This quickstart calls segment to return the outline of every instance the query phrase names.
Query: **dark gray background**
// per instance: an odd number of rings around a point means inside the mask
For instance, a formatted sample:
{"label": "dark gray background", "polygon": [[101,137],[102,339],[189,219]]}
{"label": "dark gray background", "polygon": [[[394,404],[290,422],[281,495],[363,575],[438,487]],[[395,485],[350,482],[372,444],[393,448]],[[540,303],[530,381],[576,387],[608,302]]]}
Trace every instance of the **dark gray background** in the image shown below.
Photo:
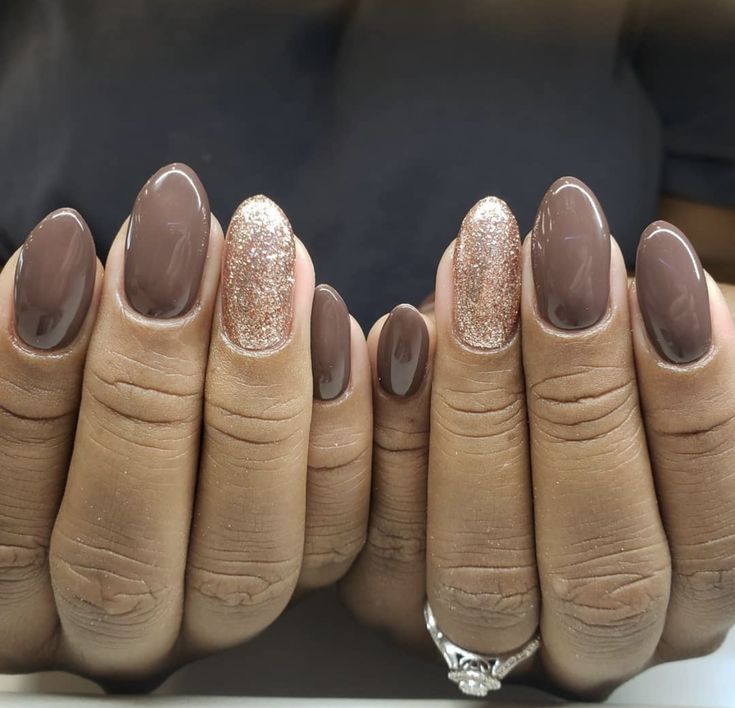
{"label": "dark gray background", "polygon": [[4,261],[47,211],[66,205],[78,208],[92,226],[102,258],[144,180],[162,164],[183,160],[200,172],[215,212],[225,227],[236,204],[253,193],[264,192],[281,204],[314,257],[318,279],[336,285],[364,326],[400,301],[418,302],[432,289],[435,266],[467,209],[480,197],[493,193],[507,200],[526,232],[545,188],[559,175],[576,174],[597,192],[630,264],[641,229],[656,216],[656,201],[661,190],[719,204],[735,205],[735,5],[731,0],[629,2],[610,0],[256,0],[1,0],[0,21],[0,262]]}

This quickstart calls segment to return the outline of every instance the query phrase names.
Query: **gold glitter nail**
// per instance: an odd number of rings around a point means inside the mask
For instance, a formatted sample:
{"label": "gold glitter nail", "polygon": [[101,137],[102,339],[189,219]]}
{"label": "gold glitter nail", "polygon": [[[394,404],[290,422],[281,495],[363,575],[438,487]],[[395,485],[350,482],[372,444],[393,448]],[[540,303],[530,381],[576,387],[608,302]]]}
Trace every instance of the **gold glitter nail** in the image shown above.
{"label": "gold glitter nail", "polygon": [[292,321],[295,249],[293,232],[287,217],[277,205],[265,196],[259,195],[246,200],[237,208],[228,227],[222,276],[222,313],[224,329],[230,340],[244,349],[255,350],[271,349],[284,342],[289,335]]}
{"label": "gold glitter nail", "polygon": [[488,197],[479,201],[468,213],[462,223],[454,251],[454,323],[455,333],[459,340],[470,347],[493,349],[503,346],[513,337],[518,324],[521,282],[520,241],[518,225],[507,204],[499,198]]}

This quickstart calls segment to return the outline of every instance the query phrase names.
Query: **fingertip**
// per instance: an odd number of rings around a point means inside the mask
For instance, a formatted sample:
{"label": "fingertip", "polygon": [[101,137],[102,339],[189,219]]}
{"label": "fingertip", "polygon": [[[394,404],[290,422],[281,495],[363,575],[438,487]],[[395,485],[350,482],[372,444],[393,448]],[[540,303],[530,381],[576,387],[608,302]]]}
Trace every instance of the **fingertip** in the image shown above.
{"label": "fingertip", "polygon": [[3,268],[0,272],[0,319],[4,331],[12,318],[13,286],[16,268],[21,249],[19,247],[10,257]]}
{"label": "fingertip", "polygon": [[351,352],[354,360],[361,359],[368,360],[367,345],[367,341],[363,330],[361,326],[354,317],[350,314],[351,348]]}
{"label": "fingertip", "polygon": [[367,347],[372,368],[375,368],[375,364],[377,353],[377,349],[381,331],[390,313],[386,313],[373,323],[369,331],[367,337]]}
{"label": "fingertip", "polygon": [[456,243],[455,238],[447,247],[442,255],[437,268],[435,284],[434,305],[434,317],[437,329],[451,329],[451,313],[454,296],[453,293],[453,275],[452,275],[454,251]]}
{"label": "fingertip", "polygon": [[213,212],[210,216],[210,240],[217,240],[224,241],[224,232],[221,223]]}
{"label": "fingertip", "polygon": [[294,236],[295,253],[294,266],[294,316],[298,326],[303,327],[308,333],[311,314],[311,310],[315,286],[315,270],[308,249],[298,237]]}
{"label": "fingertip", "polygon": [[368,351],[367,342],[362,328],[356,320],[350,314],[351,340],[351,375],[349,387],[354,390],[365,394],[370,398],[371,376],[371,368]]}
{"label": "fingertip", "polygon": [[[730,306],[721,286],[705,271],[710,310],[712,333],[712,339],[714,344],[720,346],[726,343],[731,346],[735,341],[735,327]],[[725,286],[729,289],[733,290],[731,297],[735,300],[735,288],[732,286]]]}

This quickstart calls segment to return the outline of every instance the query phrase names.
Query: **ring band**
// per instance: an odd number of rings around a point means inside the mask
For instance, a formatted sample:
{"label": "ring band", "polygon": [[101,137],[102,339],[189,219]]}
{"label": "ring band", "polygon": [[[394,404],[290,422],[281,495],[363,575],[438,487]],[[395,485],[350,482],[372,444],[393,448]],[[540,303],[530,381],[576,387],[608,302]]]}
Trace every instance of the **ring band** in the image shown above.
{"label": "ring band", "polygon": [[499,656],[482,655],[463,649],[450,641],[438,627],[428,601],[423,609],[427,629],[435,644],[445,660],[449,669],[448,678],[458,685],[461,692],[469,696],[484,697],[490,692],[502,688],[501,680],[518,664],[533,655],[540,648],[540,638],[537,634],[516,653]]}

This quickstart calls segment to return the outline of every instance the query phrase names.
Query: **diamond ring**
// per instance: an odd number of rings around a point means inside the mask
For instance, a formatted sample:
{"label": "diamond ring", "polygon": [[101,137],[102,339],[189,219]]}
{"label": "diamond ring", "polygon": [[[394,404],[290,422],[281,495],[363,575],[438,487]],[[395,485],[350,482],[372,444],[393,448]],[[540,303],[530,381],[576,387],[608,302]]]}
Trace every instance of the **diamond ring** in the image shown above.
{"label": "diamond ring", "polygon": [[491,691],[501,689],[501,681],[515,666],[535,653],[540,646],[540,639],[538,635],[534,637],[516,653],[499,656],[491,656],[474,653],[461,648],[449,640],[438,627],[428,601],[423,609],[427,629],[449,668],[448,678],[459,686],[460,692],[471,696],[484,697]]}

